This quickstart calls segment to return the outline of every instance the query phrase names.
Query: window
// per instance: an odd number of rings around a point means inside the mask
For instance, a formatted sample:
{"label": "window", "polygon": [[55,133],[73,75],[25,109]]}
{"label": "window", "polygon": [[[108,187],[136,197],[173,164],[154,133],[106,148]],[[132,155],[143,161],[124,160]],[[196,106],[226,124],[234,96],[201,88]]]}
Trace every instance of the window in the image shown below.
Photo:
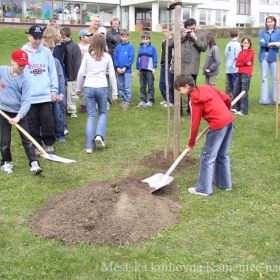
{"label": "window", "polygon": [[191,10],[189,7],[184,7],[182,10],[182,15],[183,21],[185,21],[190,18]]}
{"label": "window", "polygon": [[222,26],[222,11],[220,10],[216,10],[215,13],[215,25],[218,26]]}
{"label": "window", "polygon": [[251,1],[249,0],[237,0],[237,14],[240,15],[250,15],[251,11]]}
{"label": "window", "polygon": [[204,9],[200,9],[199,12],[199,25],[205,25],[207,24],[206,19],[206,11],[208,10]]}

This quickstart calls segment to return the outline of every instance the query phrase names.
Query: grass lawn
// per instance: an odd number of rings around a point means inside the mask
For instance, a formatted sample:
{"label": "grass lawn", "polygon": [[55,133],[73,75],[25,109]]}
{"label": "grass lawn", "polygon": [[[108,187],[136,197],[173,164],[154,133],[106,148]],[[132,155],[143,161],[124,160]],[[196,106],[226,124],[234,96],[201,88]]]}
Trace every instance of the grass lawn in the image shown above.
{"label": "grass lawn", "polygon": [[[154,108],[139,110],[136,106],[139,100],[139,84],[136,75],[133,81],[133,105],[126,111],[120,111],[118,100],[110,111],[107,130],[107,149],[88,155],[83,153],[86,115],[81,113],[77,119],[68,119],[70,133],[67,137],[67,145],[56,145],[57,155],[75,159],[77,163],[70,165],[58,164],[41,160],[44,171],[42,176],[36,177],[30,174],[27,161],[17,133],[13,132],[12,148],[14,167],[14,175],[0,174],[0,279],[122,279],[177,279],[280,279],[279,218],[279,140],[275,141],[275,106],[259,106],[258,101],[260,90],[260,71],[256,56],[254,74],[251,85],[249,116],[237,118],[231,153],[232,165],[233,191],[226,193],[215,189],[214,195],[206,198],[191,195],[186,192],[186,188],[195,184],[198,171],[197,165],[176,174],[175,183],[181,188],[180,199],[183,206],[178,224],[151,239],[129,246],[66,246],[60,242],[52,240],[44,240],[34,235],[28,228],[28,222],[33,213],[52,195],[65,192],[82,185],[107,179],[111,180],[143,172],[132,164],[155,150],[163,150],[165,143],[165,110],[158,104],[161,100],[158,84],[158,70],[155,83],[157,104]],[[23,29],[7,28],[0,27],[0,65],[8,64],[11,51],[22,46],[26,39]],[[185,114],[181,119],[181,149],[186,144],[189,131],[189,119]],[[225,66],[223,61],[217,86],[224,90]],[[162,38],[162,34],[153,34],[152,40],[159,50]],[[228,39],[218,39],[217,43],[221,50],[222,57]],[[202,143],[198,143],[192,154],[199,158]],[[131,40],[136,46],[139,41],[139,34],[131,33]],[[254,38],[254,47],[258,51],[258,43]],[[203,83],[203,76],[199,75],[198,83]],[[202,57],[202,65],[205,60],[205,53]]]}

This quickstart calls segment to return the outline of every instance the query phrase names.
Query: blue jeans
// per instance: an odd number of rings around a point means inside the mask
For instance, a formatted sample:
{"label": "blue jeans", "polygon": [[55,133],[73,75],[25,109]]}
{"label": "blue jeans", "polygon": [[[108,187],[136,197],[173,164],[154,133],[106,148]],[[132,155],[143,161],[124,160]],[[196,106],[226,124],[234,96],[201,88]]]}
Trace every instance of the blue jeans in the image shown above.
{"label": "blue jeans", "polygon": [[[107,95],[108,89],[107,87],[97,88],[93,88],[85,87],[84,89],[86,101],[87,113],[86,136],[86,149],[93,149],[95,146],[93,140],[95,136],[100,135],[105,142],[106,131],[107,117]],[[96,128],[96,105],[97,103],[99,117]]]}
{"label": "blue jeans", "polygon": [[250,86],[251,76],[248,75],[244,73],[239,73],[235,82],[235,84],[233,94],[233,99],[236,98],[241,91],[246,91],[246,94],[232,107],[238,111],[240,111],[244,114],[247,115],[248,113],[248,107],[249,105],[248,100],[249,90]]}
{"label": "blue jeans", "polygon": [[237,78],[238,74],[236,73],[227,73],[226,76],[228,85],[227,83],[227,87],[226,92],[230,94],[232,97],[233,93],[235,82]]}
{"label": "blue jeans", "polygon": [[[275,97],[276,77],[276,62],[270,62],[270,64],[267,60],[268,52],[266,52],[263,60],[260,64],[261,68],[261,74],[262,78],[261,85],[261,92],[259,102],[261,104],[272,104],[276,102]],[[271,84],[269,88],[269,73],[270,71],[271,79]],[[279,96],[279,102],[280,100],[280,94]]]}
{"label": "blue jeans", "polygon": [[230,159],[229,154],[232,137],[233,123],[231,123],[225,127],[221,129],[215,130],[208,130],[206,138],[206,142],[201,155],[200,162],[200,170],[199,177],[197,183],[196,190],[199,192],[209,194],[213,193],[213,189],[212,185],[213,181],[217,186],[224,188],[231,188],[232,186],[230,170]]}
{"label": "blue jeans", "polygon": [[64,130],[65,118],[64,109],[64,105],[63,101],[57,101],[52,103],[54,117],[55,125],[55,135],[57,139],[65,137],[64,136]]}
{"label": "blue jeans", "polygon": [[152,72],[153,71],[145,70],[140,70],[140,99],[146,103],[148,101],[147,90],[147,85],[148,87],[149,101],[153,103],[153,104],[155,103],[154,94],[155,90],[154,89],[154,76]]}
{"label": "blue jeans", "polygon": [[131,99],[132,91],[132,73],[125,73],[123,74],[118,74],[117,81],[117,83],[118,93],[124,103],[125,102],[130,103]]}
{"label": "blue jeans", "polygon": [[[163,64],[161,65],[160,76],[159,87],[163,98],[166,102],[166,85],[165,68],[165,64]],[[171,76],[171,72],[169,70],[168,72],[169,90],[169,97],[170,103],[174,104],[174,88],[172,86]],[[168,69],[170,69],[170,65],[169,64]]]}

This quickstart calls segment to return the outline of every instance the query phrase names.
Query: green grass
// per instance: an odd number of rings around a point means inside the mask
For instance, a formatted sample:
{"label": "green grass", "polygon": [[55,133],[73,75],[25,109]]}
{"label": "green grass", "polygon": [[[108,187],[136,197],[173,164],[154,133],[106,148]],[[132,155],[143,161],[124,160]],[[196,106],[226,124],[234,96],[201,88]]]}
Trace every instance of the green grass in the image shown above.
{"label": "green grass", "polygon": [[[69,165],[58,164],[41,160],[44,171],[42,177],[34,177],[29,171],[26,157],[16,131],[13,132],[12,150],[15,173],[9,176],[0,172],[0,279],[126,279],[243,279],[279,279],[280,264],[279,259],[279,209],[279,141],[275,141],[275,110],[273,106],[258,106],[258,98],[260,91],[260,71],[256,56],[256,60],[250,95],[250,115],[246,117],[238,117],[231,152],[234,191],[226,193],[215,189],[215,194],[207,198],[192,196],[185,191],[187,186],[194,186],[198,171],[197,165],[176,174],[175,182],[181,189],[180,198],[183,208],[178,224],[149,240],[130,246],[66,246],[60,242],[52,240],[44,240],[34,235],[28,228],[28,222],[32,215],[51,195],[62,193],[85,184],[107,179],[112,180],[144,171],[132,165],[153,150],[163,150],[165,142],[165,111],[158,105],[148,111],[135,108],[139,98],[138,78],[133,79],[133,105],[128,111],[120,111],[118,103],[110,110],[107,131],[107,149],[88,155],[83,154],[86,115],[81,115],[76,119],[68,119],[70,131],[66,145],[56,145],[57,154],[78,160],[75,164]],[[22,46],[26,39],[23,29],[14,29],[0,28],[1,53],[0,64],[8,64],[11,51]],[[184,115],[181,120],[181,148],[186,144],[189,131],[189,119]],[[217,84],[219,88],[224,89],[224,64],[223,62]],[[162,38],[161,34],[153,34],[153,41],[159,49]],[[161,99],[158,87],[158,72],[155,80],[157,105]],[[217,42],[223,54],[227,39],[218,39]],[[193,152],[194,156],[198,157],[203,143],[199,143]],[[131,33],[131,40],[135,45],[139,40],[139,34]],[[201,74],[197,82],[202,83],[203,79]],[[258,49],[256,38],[253,45]],[[205,53],[202,57],[202,65],[205,59]]]}

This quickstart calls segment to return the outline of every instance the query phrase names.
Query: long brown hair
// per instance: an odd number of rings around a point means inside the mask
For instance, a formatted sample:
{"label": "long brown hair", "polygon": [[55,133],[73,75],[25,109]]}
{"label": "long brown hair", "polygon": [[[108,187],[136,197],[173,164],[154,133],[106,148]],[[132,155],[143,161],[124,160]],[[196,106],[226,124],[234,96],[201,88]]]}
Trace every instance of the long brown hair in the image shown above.
{"label": "long brown hair", "polygon": [[88,52],[95,58],[95,60],[99,61],[101,60],[106,49],[106,44],[104,36],[100,34],[95,34],[92,39],[91,44],[90,44]]}

